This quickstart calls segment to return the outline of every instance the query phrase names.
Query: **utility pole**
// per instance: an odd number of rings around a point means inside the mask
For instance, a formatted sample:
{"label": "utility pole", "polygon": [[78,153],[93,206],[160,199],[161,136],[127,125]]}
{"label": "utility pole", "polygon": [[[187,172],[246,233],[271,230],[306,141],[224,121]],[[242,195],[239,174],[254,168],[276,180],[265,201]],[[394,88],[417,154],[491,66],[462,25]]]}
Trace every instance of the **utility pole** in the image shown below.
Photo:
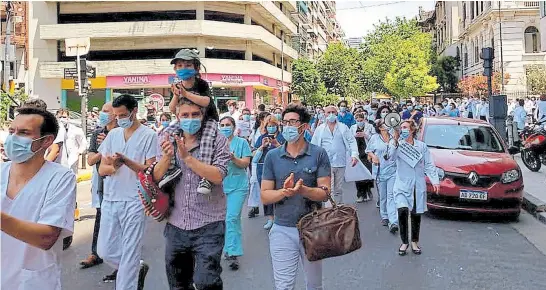
{"label": "utility pole", "polygon": [[3,80],[3,87],[5,91],[9,94],[10,88],[11,64],[11,60],[12,56],[10,55],[11,47],[11,40],[13,24],[13,4],[11,1],[7,1],[5,5],[6,11],[6,30],[4,50],[4,57]]}
{"label": "utility pole", "polygon": [[284,107],[286,107],[287,104],[284,101],[284,31],[281,31],[281,102]]}

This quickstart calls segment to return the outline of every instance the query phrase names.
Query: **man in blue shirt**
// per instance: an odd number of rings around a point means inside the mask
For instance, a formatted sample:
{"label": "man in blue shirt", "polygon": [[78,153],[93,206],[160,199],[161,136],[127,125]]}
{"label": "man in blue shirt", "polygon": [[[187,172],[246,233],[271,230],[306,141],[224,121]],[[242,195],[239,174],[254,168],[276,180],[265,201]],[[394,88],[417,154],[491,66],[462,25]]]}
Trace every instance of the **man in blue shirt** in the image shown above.
{"label": "man in blue shirt", "polygon": [[350,128],[352,125],[356,124],[356,122],[353,115],[348,110],[348,105],[347,101],[343,100],[338,103],[339,111],[338,117],[338,121],[342,122]]}
{"label": "man in blue shirt", "polygon": [[261,187],[261,199],[264,204],[275,204],[275,217],[274,224],[269,233],[270,250],[272,261],[275,284],[275,289],[294,289],[300,258],[302,263],[308,289],[322,289],[322,261],[309,262],[303,253],[304,251],[296,225],[301,217],[311,212],[314,206],[320,207],[330,192],[329,188],[331,184],[329,159],[325,149],[309,143],[303,136],[305,131],[308,127],[310,116],[304,107],[294,104],[288,106],[284,112],[282,121],[283,127],[282,133],[287,142],[283,145],[270,151],[265,159]]}
{"label": "man in blue shirt", "polygon": [[412,114],[413,110],[413,105],[412,101],[408,100],[406,103],[406,111],[405,109],[402,113],[402,120],[406,120],[410,118]]}

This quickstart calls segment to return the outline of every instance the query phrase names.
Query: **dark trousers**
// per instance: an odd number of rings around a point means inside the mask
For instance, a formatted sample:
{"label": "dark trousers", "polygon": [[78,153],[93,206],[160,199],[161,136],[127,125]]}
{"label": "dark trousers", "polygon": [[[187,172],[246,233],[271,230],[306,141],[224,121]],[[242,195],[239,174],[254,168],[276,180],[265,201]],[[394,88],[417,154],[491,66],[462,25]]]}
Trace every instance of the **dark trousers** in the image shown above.
{"label": "dark trousers", "polygon": [[374,182],[373,180],[368,180],[364,181],[357,181],[355,182],[357,190],[357,197],[361,197],[364,198],[368,196],[370,198],[372,198],[371,188],[373,188]]}
{"label": "dark trousers", "polygon": [[99,257],[99,256],[97,253],[97,242],[100,228],[101,210],[100,208],[96,208],[96,216],[94,226],[92,242],[92,246],[91,253],[96,256]]}
{"label": "dark trousers", "polygon": [[221,265],[221,257],[224,244],[225,234],[225,221],[218,221],[194,230],[183,230],[168,223],[167,224],[164,231],[164,236],[166,240],[165,259],[166,271],[169,285],[171,290],[194,290],[193,283],[200,290],[223,290],[223,283],[221,277],[222,268]]}
{"label": "dark trousers", "polygon": [[408,221],[408,214],[411,218],[411,238],[412,242],[419,242],[420,227],[421,221],[421,214],[416,214],[416,197],[414,191],[414,201],[413,208],[410,215],[408,207],[398,208],[398,212],[400,231],[400,236],[403,244],[409,244],[408,239],[408,230],[409,226]]}
{"label": "dark trousers", "polygon": [[486,116],[480,116],[480,120],[482,120],[487,121],[487,120]]}

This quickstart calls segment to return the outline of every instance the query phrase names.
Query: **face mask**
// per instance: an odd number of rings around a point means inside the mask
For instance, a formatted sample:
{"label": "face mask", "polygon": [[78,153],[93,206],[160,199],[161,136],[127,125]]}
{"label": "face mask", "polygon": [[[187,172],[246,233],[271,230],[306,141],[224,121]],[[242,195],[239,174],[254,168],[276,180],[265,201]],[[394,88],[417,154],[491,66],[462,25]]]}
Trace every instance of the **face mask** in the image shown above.
{"label": "face mask", "polygon": [[405,139],[409,137],[410,134],[409,129],[401,129],[400,134],[401,137]]}
{"label": "face mask", "polygon": [[235,110],[235,107],[231,106],[229,108],[228,106],[228,111],[233,114]]}
{"label": "face mask", "polygon": [[179,124],[180,128],[181,129],[191,135],[193,135],[197,133],[201,127],[201,120],[199,119],[181,119]]}
{"label": "face mask", "polygon": [[277,127],[275,126],[267,126],[267,131],[269,134],[273,134],[277,132]]}
{"label": "face mask", "polygon": [[408,106],[407,109],[408,110],[410,111],[413,110],[413,106]]}
{"label": "face mask", "polygon": [[133,124],[133,120],[131,120],[132,113],[126,118],[122,118],[117,120],[118,126],[125,129],[131,127]]}
{"label": "face mask", "polygon": [[346,112],[347,108],[348,107],[340,107],[340,111],[342,112]]}
{"label": "face mask", "polygon": [[442,103],[444,107],[447,106],[447,103]]}
{"label": "face mask", "polygon": [[227,138],[231,137],[231,136],[233,132],[233,128],[230,126],[226,127],[221,127],[220,129],[220,133],[224,135]]}
{"label": "face mask", "polygon": [[256,116],[255,115],[251,115],[250,119],[254,121],[256,118]]}
{"label": "face mask", "polygon": [[250,121],[250,115],[243,115],[243,121]]}
{"label": "face mask", "polygon": [[329,114],[327,118],[327,121],[331,123],[333,123],[337,120],[337,116],[334,114]]}
{"label": "face mask", "polygon": [[185,68],[184,69],[180,69],[176,71],[176,74],[178,78],[183,80],[187,80],[193,77],[197,74],[197,71],[195,69]]}
{"label": "face mask", "polygon": [[59,122],[66,126],[68,123],[68,118],[62,117],[64,118],[59,118]]}
{"label": "face mask", "polygon": [[41,139],[45,137],[45,136],[35,139],[31,139],[27,137],[23,137],[12,134],[6,138],[4,145],[5,153],[9,159],[16,163],[21,163],[25,162],[34,156],[40,149],[33,153],[31,147],[33,142]]}
{"label": "face mask", "polygon": [[111,122],[111,118],[109,114],[101,111],[99,114],[98,120],[98,124],[100,127],[104,127]]}
{"label": "face mask", "polygon": [[165,121],[161,122],[161,125],[164,127],[168,127],[168,126],[170,122],[168,121]]}
{"label": "face mask", "polygon": [[380,114],[381,118],[385,118],[388,113],[382,113]]}
{"label": "face mask", "polygon": [[283,128],[282,135],[284,138],[288,143],[292,143],[296,142],[299,138],[301,134],[298,131],[299,128],[294,126],[284,126]]}
{"label": "face mask", "polygon": [[325,119],[323,118],[325,118],[323,113],[319,113],[318,115],[318,119],[322,121]]}
{"label": "face mask", "polygon": [[357,125],[360,127],[364,127],[365,122],[361,121],[363,122],[357,122]]}
{"label": "face mask", "polygon": [[274,114],[274,115],[277,120],[281,120],[282,118],[282,114]]}

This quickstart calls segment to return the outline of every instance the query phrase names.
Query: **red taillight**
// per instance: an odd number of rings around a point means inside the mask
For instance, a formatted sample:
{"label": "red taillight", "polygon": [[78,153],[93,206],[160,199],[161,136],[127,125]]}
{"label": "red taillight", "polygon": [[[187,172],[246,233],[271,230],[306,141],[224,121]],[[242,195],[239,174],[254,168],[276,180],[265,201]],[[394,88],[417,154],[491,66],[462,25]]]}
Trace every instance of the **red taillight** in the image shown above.
{"label": "red taillight", "polygon": [[527,148],[531,146],[538,145],[542,144],[546,139],[546,137],[542,135],[532,135],[527,139],[525,143],[525,147]]}

